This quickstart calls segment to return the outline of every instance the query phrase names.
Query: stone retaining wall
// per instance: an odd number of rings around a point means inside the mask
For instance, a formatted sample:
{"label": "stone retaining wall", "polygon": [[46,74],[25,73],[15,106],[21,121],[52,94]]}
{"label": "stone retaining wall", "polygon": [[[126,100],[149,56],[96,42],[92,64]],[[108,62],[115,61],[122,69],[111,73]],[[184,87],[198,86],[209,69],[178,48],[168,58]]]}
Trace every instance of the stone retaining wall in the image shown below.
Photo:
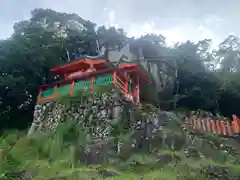
{"label": "stone retaining wall", "polygon": [[148,137],[152,136],[152,133],[163,126],[165,121],[169,121],[170,117],[175,115],[173,114],[169,115],[169,113],[161,111],[157,108],[144,105],[140,105],[136,106],[130,102],[126,100],[120,92],[115,89],[107,89],[106,91],[96,92],[88,92],[87,95],[78,95],[71,97],[66,97],[53,102],[47,102],[42,104],[36,105],[34,115],[32,126],[29,130],[28,135],[30,135],[36,132],[51,132],[55,130],[59,123],[72,120],[83,121],[88,127],[92,127],[92,131],[95,135],[99,137],[103,137],[107,135],[109,131],[109,124],[114,121],[119,121],[130,128],[135,129],[145,129],[141,131]]}

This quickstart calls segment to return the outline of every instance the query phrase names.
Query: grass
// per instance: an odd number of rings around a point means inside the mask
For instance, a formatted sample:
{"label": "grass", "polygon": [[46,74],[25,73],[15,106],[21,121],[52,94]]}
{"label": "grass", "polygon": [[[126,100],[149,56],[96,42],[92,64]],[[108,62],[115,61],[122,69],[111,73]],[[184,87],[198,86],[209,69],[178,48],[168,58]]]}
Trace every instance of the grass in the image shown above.
{"label": "grass", "polygon": [[[239,178],[240,166],[238,165],[234,165],[229,163],[219,164],[211,159],[200,159],[186,158],[184,155],[183,150],[176,151],[169,149],[158,149],[156,153],[143,152],[131,154],[131,157],[124,161],[119,159],[115,162],[110,164],[96,165],[87,166],[83,163],[81,163],[76,166],[74,163],[74,156],[69,148],[69,144],[77,143],[81,141],[83,146],[88,143],[86,135],[77,131],[77,129],[82,129],[71,123],[58,128],[58,129],[55,133],[39,137],[34,137],[30,138],[24,137],[21,133],[13,132],[6,135],[1,139],[0,143],[3,150],[3,155],[7,156],[7,161],[1,160],[0,179],[4,180],[4,176],[10,172],[16,172],[28,169],[36,168],[38,173],[39,174],[32,179],[39,180],[49,179],[52,177],[56,178],[65,177],[70,180],[74,179],[79,180],[91,179],[100,180],[105,178],[101,176],[100,170],[105,170],[109,172],[114,172],[117,176],[106,178],[110,180],[127,180],[125,179],[137,180],[141,179],[144,180],[159,179],[164,180],[185,179],[189,180],[194,179],[208,179],[206,176],[200,173],[202,168],[213,164],[220,167],[227,167],[230,173]],[[181,161],[177,162],[173,161],[166,164],[162,163],[156,163],[156,154],[176,156],[180,157]]]}
{"label": "grass", "polygon": [[[0,139],[0,149],[1,153],[0,160],[0,180],[9,180],[9,173],[20,172],[26,170],[38,172],[31,179],[40,180],[55,178],[59,179],[63,177],[67,180],[99,180],[103,179],[116,180],[155,180],[159,179],[164,180],[201,180],[212,179],[211,175],[203,172],[208,166],[213,166],[220,169],[224,168],[228,170],[228,176],[232,178],[240,179],[240,166],[229,161],[230,155],[236,157],[236,151],[239,153],[239,143],[236,147],[233,142],[226,144],[226,139],[210,134],[194,136],[195,142],[189,142],[185,140],[185,134],[181,131],[180,122],[173,120],[166,123],[165,127],[159,134],[159,145],[150,150],[129,151],[125,154],[117,155],[117,153],[113,154],[109,163],[98,165],[86,165],[82,160],[85,154],[84,148],[94,143],[87,127],[80,123],[71,120],[60,124],[55,132],[43,135],[37,135],[30,137],[26,137],[24,132],[13,131],[4,133]],[[111,124],[112,130],[109,139],[116,139],[113,143],[121,142],[123,144],[129,142],[132,137],[132,131],[124,128],[123,124],[115,124]],[[81,92],[81,97],[77,94],[67,98],[63,97],[59,101],[70,104],[74,101],[84,101],[84,98],[99,92]],[[184,150],[188,148],[192,148],[202,153],[205,157],[187,157]],[[150,105],[145,105],[136,110],[145,113],[151,113],[155,108]],[[163,134],[166,139],[160,143],[161,137],[163,140]],[[106,92],[105,86],[102,91]],[[228,154],[224,153],[227,148]],[[171,145],[166,146],[167,142]],[[229,148],[230,144],[232,148]]]}

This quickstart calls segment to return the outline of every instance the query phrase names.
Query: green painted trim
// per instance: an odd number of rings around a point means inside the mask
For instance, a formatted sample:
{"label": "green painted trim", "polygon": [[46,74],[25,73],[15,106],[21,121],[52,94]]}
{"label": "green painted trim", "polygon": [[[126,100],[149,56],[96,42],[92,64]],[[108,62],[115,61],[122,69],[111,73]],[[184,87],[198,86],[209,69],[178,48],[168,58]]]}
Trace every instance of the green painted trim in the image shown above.
{"label": "green painted trim", "polygon": [[54,87],[52,88],[48,88],[50,89],[45,90],[40,94],[40,98],[45,98],[50,97],[54,95]]}
{"label": "green painted trim", "polygon": [[57,95],[64,95],[69,94],[70,91],[72,87],[72,84],[68,84],[66,85],[62,85],[64,86],[57,87],[56,92]]}

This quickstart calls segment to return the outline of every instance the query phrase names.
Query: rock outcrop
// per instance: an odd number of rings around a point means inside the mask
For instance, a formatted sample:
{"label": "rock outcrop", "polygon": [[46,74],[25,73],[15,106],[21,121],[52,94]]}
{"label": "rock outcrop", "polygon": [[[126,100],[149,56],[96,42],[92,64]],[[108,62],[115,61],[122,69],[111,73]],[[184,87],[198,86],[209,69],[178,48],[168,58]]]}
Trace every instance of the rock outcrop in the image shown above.
{"label": "rock outcrop", "polygon": [[97,136],[99,138],[105,137],[109,134],[110,128],[110,124],[118,121],[124,124],[130,128],[137,129],[141,129],[145,137],[151,137],[155,131],[163,126],[170,118],[173,114],[162,111],[152,106],[144,105],[139,105],[135,106],[125,98],[121,92],[114,88],[104,88],[101,90],[97,90],[89,92],[82,92],[82,93],[67,97],[64,97],[52,102],[47,102],[40,104],[36,105],[34,115],[32,126],[29,131],[29,135],[35,132],[53,132],[57,127],[61,123],[67,121],[75,120],[80,122],[84,122],[88,127],[93,127],[93,136]]}
{"label": "rock outcrop", "polygon": [[[125,43],[121,48],[109,49],[107,53],[107,58],[110,62],[114,64],[118,64],[121,62],[130,63],[134,62],[135,63],[141,64],[148,72],[150,76],[153,80],[155,85],[156,91],[164,94],[165,99],[167,98],[171,98],[172,94],[175,84],[177,76],[177,68],[176,63],[174,60],[167,58],[169,59],[157,57],[156,58],[146,59],[143,55],[142,49],[139,47],[133,51],[134,42],[130,40]],[[106,50],[104,46],[101,49],[101,53],[104,54],[105,50]]]}
{"label": "rock outcrop", "polygon": [[113,147],[120,156],[125,158],[131,154],[131,152],[137,149],[148,149],[153,147],[154,141],[157,146],[176,148],[182,147],[185,141],[180,135],[165,131],[163,127],[171,122],[177,122],[175,113],[165,112],[151,105],[145,104],[134,105],[123,96],[117,89],[108,87],[109,88],[98,89],[94,91],[88,91],[72,96],[63,97],[52,102],[47,102],[36,105],[35,110],[33,123],[28,133],[29,136],[37,132],[40,133],[50,133],[55,131],[59,125],[71,121],[77,122],[89,130],[90,136],[95,139],[95,142],[86,149],[86,153],[83,161],[87,164],[108,162],[108,157],[107,157],[112,145],[113,145],[110,138],[120,136],[123,132],[131,134],[129,139],[123,143],[119,140],[117,140],[117,148]]}
{"label": "rock outcrop", "polygon": [[[91,140],[83,145],[75,142],[65,142],[64,147],[70,148],[74,158],[74,164],[82,163],[87,164],[112,164],[118,167],[122,172],[134,169],[149,170],[164,168],[179,171],[173,176],[182,179],[186,179],[186,175],[191,178],[202,177],[206,179],[206,177],[218,179],[231,179],[240,177],[236,169],[235,165],[239,164],[239,144],[236,145],[234,140],[220,137],[213,134],[192,134],[184,125],[184,116],[171,112],[162,111],[158,108],[149,104],[142,104],[134,105],[123,96],[123,94],[116,89],[109,86],[89,91],[81,92],[72,96],[68,96],[57,99],[56,101],[43,103],[36,106],[32,130],[29,131],[29,135],[39,132],[49,134],[54,134],[60,125],[67,126],[68,122],[74,122],[78,130],[77,124],[81,124],[88,130],[87,135],[90,135]],[[111,173],[111,171],[106,171],[104,169],[96,172],[102,176],[120,176],[122,173]],[[141,153],[147,152],[148,160],[144,160],[138,159]],[[119,162],[126,161],[128,165],[124,167]],[[146,175],[142,172],[143,177],[150,180]],[[178,173],[184,171],[180,178]],[[199,162],[199,165],[195,166],[194,162]],[[69,128],[64,130],[69,133]],[[71,134],[76,134],[74,130]],[[113,159],[118,157],[120,160]]]}
{"label": "rock outcrop", "polygon": [[[32,179],[29,177],[40,177],[37,179],[76,179],[77,174],[85,179],[98,179],[117,176],[122,176],[126,173],[133,173],[137,179],[158,179],[164,177],[163,179],[218,179],[239,179],[239,145],[232,139],[223,138],[212,134],[201,135],[197,134],[193,134],[184,127],[183,121],[184,117],[172,112],[161,111],[160,109],[148,104],[132,105],[120,92],[113,88],[102,87],[96,91],[88,91],[72,96],[63,97],[52,102],[47,102],[36,106],[34,117],[33,127],[34,131],[30,131],[29,135],[39,132],[46,133],[44,136],[40,135],[25,137],[19,140],[10,148],[3,151],[4,154],[11,153],[12,157],[17,158],[24,156],[30,156],[36,159],[26,171],[20,171],[17,173],[5,173],[6,178]],[[85,165],[90,165],[95,164],[91,169],[91,165],[79,172],[78,171]],[[81,124],[90,131],[84,134]],[[46,169],[51,170],[50,175],[45,173]],[[11,156],[8,155],[9,162],[12,163]],[[44,158],[44,167],[40,162]],[[122,179],[133,179],[130,176]],[[40,164],[32,168],[32,164]],[[112,167],[108,170],[104,165]],[[68,122],[74,122],[70,127]],[[90,135],[89,142],[87,137],[89,137],[84,135]],[[24,166],[25,167],[26,162],[24,157]],[[55,166],[62,169],[54,169]],[[65,126],[64,131],[60,128]],[[8,162],[4,162],[7,166]]]}

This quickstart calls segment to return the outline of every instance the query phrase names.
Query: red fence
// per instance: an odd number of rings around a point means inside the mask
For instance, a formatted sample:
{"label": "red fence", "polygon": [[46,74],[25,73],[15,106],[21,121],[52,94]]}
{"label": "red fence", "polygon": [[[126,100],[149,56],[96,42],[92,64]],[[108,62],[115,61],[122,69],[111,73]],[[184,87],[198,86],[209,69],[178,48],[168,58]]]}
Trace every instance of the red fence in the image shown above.
{"label": "red fence", "polygon": [[129,100],[130,100],[134,103],[138,103],[139,101],[139,95],[138,91],[139,87],[139,84],[136,84],[136,81],[135,84],[132,84],[131,81],[125,78],[116,72],[114,72],[113,78],[113,82],[115,86],[123,92]]}
{"label": "red fence", "polygon": [[195,132],[204,133],[216,133],[220,135],[229,136],[239,136],[240,134],[240,119],[235,115],[233,115],[233,120],[214,120],[210,118],[203,118],[197,117],[193,115],[193,116],[190,117],[185,119],[185,124],[187,128]]}

